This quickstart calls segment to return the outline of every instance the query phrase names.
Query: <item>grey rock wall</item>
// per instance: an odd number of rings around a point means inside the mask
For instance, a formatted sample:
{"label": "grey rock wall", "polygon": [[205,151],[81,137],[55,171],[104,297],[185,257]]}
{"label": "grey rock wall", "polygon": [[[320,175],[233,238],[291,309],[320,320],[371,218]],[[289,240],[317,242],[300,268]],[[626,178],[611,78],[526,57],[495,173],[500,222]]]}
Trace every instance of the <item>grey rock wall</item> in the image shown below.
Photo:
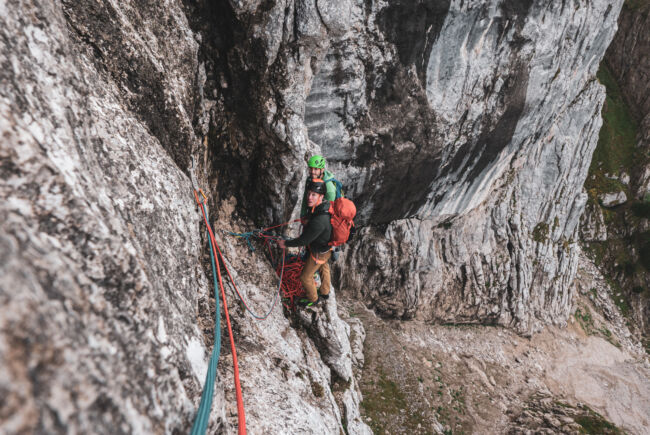
{"label": "grey rock wall", "polygon": [[[1,243],[0,387],[3,397],[0,424],[4,433],[118,432],[174,432],[188,427],[200,385],[191,359],[202,359],[205,348],[196,321],[197,289],[208,287],[197,261],[199,238],[196,211],[186,197],[191,186],[146,122],[127,109],[129,100],[143,97],[109,78],[109,72],[95,66],[102,49],[79,44],[65,5],[45,1],[4,3],[1,14],[0,73],[0,149],[2,165],[0,181]],[[170,106],[183,99],[192,81],[196,62],[183,65],[183,69],[164,68],[159,58],[174,58],[177,51],[192,57],[198,48],[177,6],[161,12],[165,20],[180,23],[174,36],[167,33],[161,22],[147,30],[161,32],[160,36],[134,30],[133,4],[127,2],[114,18],[123,33],[112,36],[127,43],[140,63],[149,65]],[[192,125],[177,107],[177,123]],[[147,51],[148,44],[161,44],[159,51]],[[146,112],[154,118],[159,107],[152,106]]]}
{"label": "grey rock wall", "polygon": [[[10,1],[0,5],[0,328],[0,433],[187,433],[191,428],[206,374],[214,321],[203,225],[194,201],[187,166],[194,151],[199,179],[214,205],[220,197],[212,193],[202,150],[211,114],[219,110],[219,98],[209,86],[200,34],[192,31],[185,7],[177,1],[161,5],[136,2]],[[245,408],[250,433],[337,433],[346,424],[350,433],[368,433],[359,416],[360,395],[352,377],[350,329],[333,311],[312,338],[298,324],[294,328],[278,306],[266,323],[257,323],[232,301],[233,294],[228,290],[235,340],[238,347]],[[275,274],[261,257],[253,257],[241,246],[218,231],[217,236],[243,291],[255,309],[268,308],[276,283]],[[227,333],[223,333],[223,343],[209,432],[234,433],[237,420]],[[232,228],[233,215],[220,203],[212,208],[216,228]],[[324,349],[336,349],[336,356],[324,362],[314,341]],[[346,383],[333,394],[334,377]]]}
{"label": "grey rock wall", "polygon": [[575,232],[586,201],[582,188],[601,123],[599,114],[604,95],[594,76],[614,32],[621,2],[579,2],[572,4],[476,2],[429,3],[428,15],[421,11],[401,24],[413,30],[395,41],[395,33],[381,18],[399,3],[359,5],[356,26],[330,49],[312,84],[305,115],[310,138],[320,145],[360,206],[360,220],[367,225],[358,241],[350,248],[342,283],[384,313],[406,318],[417,315],[432,321],[500,323],[528,333],[547,323],[564,324],[569,311],[571,284],[576,268]]}
{"label": "grey rock wall", "polygon": [[[594,80],[595,71],[613,34],[621,1],[566,2],[290,0],[272,2],[233,0],[158,3],[18,0],[0,4],[0,273],[0,394],[0,426],[3,432],[185,432],[190,426],[199,401],[213,329],[204,230],[192,198],[187,166],[193,156],[218,229],[237,230],[286,221],[294,213],[305,175],[304,160],[311,152],[323,152],[359,208],[360,237],[348,247],[337,275],[340,290],[359,296],[383,314],[434,321],[500,323],[527,334],[547,323],[563,324],[569,312],[570,286],[576,267],[575,230],[585,202],[582,186],[600,124],[603,89]],[[328,306],[290,320],[277,308],[266,323],[254,323],[238,303],[230,303],[237,347],[250,432],[368,433],[361,419],[355,373],[363,363],[359,325],[351,328],[337,316],[334,297]],[[260,311],[271,299],[275,277],[267,263],[236,240],[216,233],[242,291]],[[224,344],[210,431],[234,432],[236,420],[229,350]]]}

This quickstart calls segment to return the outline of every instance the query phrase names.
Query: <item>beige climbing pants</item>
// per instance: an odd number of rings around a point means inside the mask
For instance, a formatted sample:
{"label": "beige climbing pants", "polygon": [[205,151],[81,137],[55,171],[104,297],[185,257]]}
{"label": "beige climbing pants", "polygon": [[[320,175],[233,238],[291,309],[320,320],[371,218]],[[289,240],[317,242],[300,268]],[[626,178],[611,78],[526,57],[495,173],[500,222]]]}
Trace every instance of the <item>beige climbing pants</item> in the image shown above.
{"label": "beige climbing pants", "polygon": [[311,253],[306,261],[302,272],[300,276],[301,281],[306,291],[307,298],[312,302],[316,301],[319,298],[313,276],[315,272],[319,272],[321,280],[320,294],[325,295],[329,294],[330,290],[330,270],[328,262],[333,252],[329,251],[324,253],[318,254]]}

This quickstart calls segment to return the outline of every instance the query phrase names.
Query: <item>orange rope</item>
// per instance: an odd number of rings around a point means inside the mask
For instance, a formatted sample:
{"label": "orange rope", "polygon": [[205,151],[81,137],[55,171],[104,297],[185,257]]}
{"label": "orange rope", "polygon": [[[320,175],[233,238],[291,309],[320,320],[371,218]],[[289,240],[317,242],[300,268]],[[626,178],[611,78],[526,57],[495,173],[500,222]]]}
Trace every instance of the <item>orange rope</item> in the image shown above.
{"label": "orange rope", "polygon": [[234,377],[236,393],[238,420],[238,435],[246,435],[246,427],[245,414],[239,375],[238,363],[236,351],[228,309],[224,288],[222,281],[221,271],[218,259],[219,257],[217,253],[218,246],[216,243],[213,232],[208,222],[202,202],[201,203],[195,190],[194,193],[195,197],[200,206],[209,234],[212,244],[212,248],[214,256],[217,260],[217,272],[221,295],[225,313],[229,335],[234,369]]}

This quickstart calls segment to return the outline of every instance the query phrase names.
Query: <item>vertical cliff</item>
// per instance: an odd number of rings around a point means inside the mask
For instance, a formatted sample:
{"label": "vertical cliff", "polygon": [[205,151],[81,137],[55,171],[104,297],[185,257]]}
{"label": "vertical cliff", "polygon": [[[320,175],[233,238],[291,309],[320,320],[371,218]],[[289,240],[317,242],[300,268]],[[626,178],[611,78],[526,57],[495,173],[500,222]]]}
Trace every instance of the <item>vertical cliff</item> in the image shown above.
{"label": "vertical cliff", "polygon": [[[337,287],[386,315],[430,321],[502,324],[525,334],[567,320],[577,259],[576,228],[588,197],[582,188],[599,130],[604,91],[594,76],[614,32],[622,0],[525,1],[207,0],[169,2],[12,0],[0,4],[0,369],[0,426],[4,432],[179,433],[191,427],[205,374],[213,320],[209,263],[201,218],[193,202],[189,162],[208,195],[210,214],[218,230],[240,230],[287,221],[295,209],[305,176],[305,158],[312,152],[322,152],[359,207],[359,236],[346,250],[337,272]],[[266,323],[255,323],[240,304],[232,302],[233,334],[240,351],[241,374],[250,432],[368,433],[359,411],[358,369],[362,364],[360,322],[341,320],[334,295],[325,307],[292,316],[277,308]],[[217,237],[244,294],[260,312],[271,302],[276,276],[262,256],[217,230]],[[236,420],[230,355],[224,347],[209,430],[233,433]]]}
{"label": "vertical cliff", "polygon": [[[615,31],[620,2],[543,3],[455,2],[445,5],[434,3],[436,7],[413,13],[407,28],[422,30],[404,33],[390,28],[405,20],[386,20],[390,7],[368,17],[366,34],[378,35],[376,46],[360,54],[365,70],[353,69],[349,48],[341,48],[336,67],[325,67],[323,72],[334,71],[329,79],[316,77],[314,83],[342,83],[331,94],[344,96],[343,111],[332,101],[332,110],[349,133],[337,138],[338,146],[323,142],[325,154],[332,153],[359,203],[367,226],[347,256],[348,267],[341,281],[382,312],[392,315],[450,322],[474,322],[506,324],[528,333],[547,323],[565,323],[570,307],[570,288],[576,265],[576,228],[587,198],[582,187],[601,123],[599,113],[605,93],[594,78],[600,61]],[[323,131],[333,134],[336,128],[321,111],[319,116],[328,127],[312,123],[309,134],[318,140]],[[356,94],[347,90],[362,71],[366,78],[365,93]],[[403,44],[405,37],[421,43]],[[363,114],[358,122],[353,121],[357,113]],[[323,93],[317,86],[311,95]]]}
{"label": "vertical cliff", "polygon": [[[206,373],[214,318],[209,267],[201,219],[194,202],[187,166],[194,155],[200,184],[209,193],[215,229],[232,228],[237,217],[231,201],[235,182],[247,187],[246,172],[219,179],[219,169],[210,168],[203,128],[225,97],[211,88],[207,99],[206,47],[201,44],[201,34],[191,30],[189,19],[201,21],[180,3],[102,2],[11,1],[0,5],[0,375],[0,430],[4,433],[186,433],[192,425]],[[353,375],[353,348],[348,337],[363,335],[357,324],[353,329],[337,317],[335,296],[328,306],[300,319],[287,319],[279,307],[264,324],[258,324],[230,299],[234,333],[239,351],[243,391],[250,432],[300,431],[366,433],[368,428],[359,420],[359,395]],[[245,295],[256,309],[268,308],[277,280],[268,264],[219,232],[217,237]],[[236,430],[231,356],[223,346],[209,431],[230,433]]]}

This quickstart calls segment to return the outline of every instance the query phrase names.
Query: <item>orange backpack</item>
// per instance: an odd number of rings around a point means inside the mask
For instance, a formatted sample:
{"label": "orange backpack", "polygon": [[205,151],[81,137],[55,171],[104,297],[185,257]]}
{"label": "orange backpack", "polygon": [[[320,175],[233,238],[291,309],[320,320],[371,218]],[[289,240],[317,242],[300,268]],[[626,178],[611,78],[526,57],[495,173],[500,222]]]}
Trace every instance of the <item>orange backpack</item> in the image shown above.
{"label": "orange backpack", "polygon": [[332,234],[330,240],[329,245],[333,247],[339,246],[344,244],[349,240],[351,228],[354,226],[353,220],[356,214],[356,207],[352,201],[344,197],[340,197],[330,203],[330,206],[328,211],[330,215],[330,220],[332,227]]}

